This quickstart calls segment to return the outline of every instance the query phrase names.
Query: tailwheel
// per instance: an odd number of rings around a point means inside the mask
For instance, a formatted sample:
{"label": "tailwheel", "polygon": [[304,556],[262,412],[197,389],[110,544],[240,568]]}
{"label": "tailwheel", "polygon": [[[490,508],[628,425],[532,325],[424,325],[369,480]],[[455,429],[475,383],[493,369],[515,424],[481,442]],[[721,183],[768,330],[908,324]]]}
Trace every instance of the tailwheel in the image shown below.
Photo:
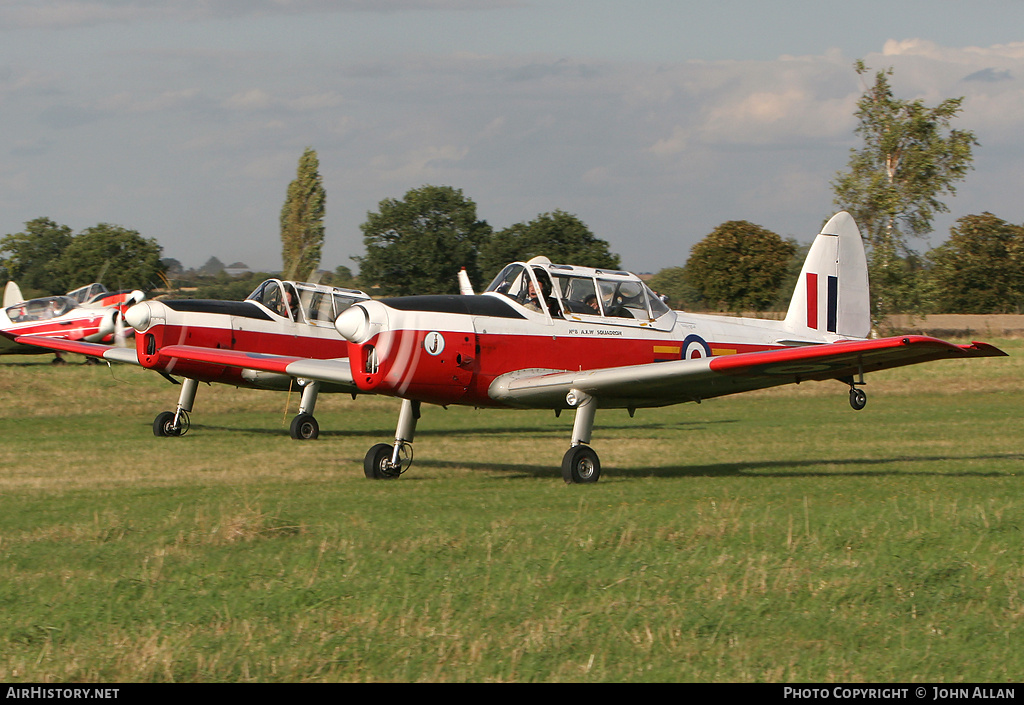
{"label": "tailwheel", "polygon": [[601,470],[599,458],[594,450],[588,446],[582,444],[571,447],[563,457],[562,466],[563,478],[567,484],[594,483],[598,481]]}
{"label": "tailwheel", "polygon": [[394,454],[394,446],[382,443],[374,446],[369,450],[364,459],[364,475],[370,479],[396,479],[407,470],[412,461],[411,444],[403,443],[399,450],[399,456],[397,464],[392,462]]}
{"label": "tailwheel", "polygon": [[291,438],[298,440],[309,440],[318,438],[319,429],[318,422],[311,414],[301,413],[294,417],[291,423],[290,432]]}
{"label": "tailwheel", "polygon": [[856,387],[851,387],[849,397],[850,404],[853,409],[858,411],[862,409],[866,406],[867,400],[866,394],[863,390]]}
{"label": "tailwheel", "polygon": [[153,428],[154,435],[158,437],[176,437],[184,435],[190,429],[190,424],[187,412],[181,410],[178,415],[177,425],[175,419],[175,412],[165,411],[158,414],[154,421]]}

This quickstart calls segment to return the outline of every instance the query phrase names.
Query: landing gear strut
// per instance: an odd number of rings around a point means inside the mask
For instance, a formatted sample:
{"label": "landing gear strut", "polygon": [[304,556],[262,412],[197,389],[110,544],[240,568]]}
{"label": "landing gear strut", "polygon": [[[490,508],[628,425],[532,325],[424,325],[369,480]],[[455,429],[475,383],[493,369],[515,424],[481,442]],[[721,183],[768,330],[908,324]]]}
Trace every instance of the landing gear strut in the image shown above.
{"label": "landing gear strut", "polygon": [[292,419],[290,430],[291,438],[298,440],[311,440],[318,438],[319,428],[318,423],[313,415],[320,386],[320,381],[308,381],[303,387],[299,408],[299,413]]}
{"label": "landing gear strut", "polygon": [[178,402],[175,412],[165,411],[158,414],[153,424],[154,435],[160,437],[175,437],[185,435],[190,428],[189,413],[192,409],[198,386],[198,381],[190,378],[184,378]]}
{"label": "landing gear strut", "polygon": [[417,422],[420,416],[420,401],[403,400],[393,446],[383,443],[373,446],[364,457],[364,475],[370,479],[395,479],[405,472],[412,465],[412,443]]}
{"label": "landing gear strut", "polygon": [[571,390],[567,395],[566,400],[569,405],[576,408],[573,427],[571,447],[565,454],[562,461],[562,477],[567,484],[596,483],[600,477],[601,467],[597,453],[589,446],[597,405],[596,400],[591,396],[577,390]]}
{"label": "landing gear strut", "polygon": [[[596,400],[589,395],[574,389],[569,392],[566,399],[569,406],[576,409],[573,427],[571,446],[563,457],[561,469],[564,481],[569,484],[596,483],[600,477],[601,465],[597,453],[589,446],[597,405]],[[372,446],[364,458],[364,475],[370,479],[395,479],[407,471],[412,462],[412,444],[417,421],[420,416],[420,401],[403,400],[393,445],[382,443]]]}

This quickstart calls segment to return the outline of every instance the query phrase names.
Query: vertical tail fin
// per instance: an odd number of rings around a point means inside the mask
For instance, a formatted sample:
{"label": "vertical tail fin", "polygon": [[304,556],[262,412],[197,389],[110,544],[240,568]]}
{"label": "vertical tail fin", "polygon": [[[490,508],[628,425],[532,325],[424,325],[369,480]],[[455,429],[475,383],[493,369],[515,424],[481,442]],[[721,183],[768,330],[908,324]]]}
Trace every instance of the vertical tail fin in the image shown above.
{"label": "vertical tail fin", "polygon": [[871,328],[868,271],[862,240],[854,219],[847,212],[839,212],[829,220],[813,242],[801,271],[784,324],[786,330],[794,334],[817,337],[830,335],[859,338],[867,337]]}
{"label": "vertical tail fin", "polygon": [[24,298],[17,284],[12,280],[7,282],[4,293],[2,305],[5,308],[20,303],[24,302]]}
{"label": "vertical tail fin", "polygon": [[458,274],[458,279],[461,295],[472,295],[475,293],[466,271],[465,267],[462,267]]}

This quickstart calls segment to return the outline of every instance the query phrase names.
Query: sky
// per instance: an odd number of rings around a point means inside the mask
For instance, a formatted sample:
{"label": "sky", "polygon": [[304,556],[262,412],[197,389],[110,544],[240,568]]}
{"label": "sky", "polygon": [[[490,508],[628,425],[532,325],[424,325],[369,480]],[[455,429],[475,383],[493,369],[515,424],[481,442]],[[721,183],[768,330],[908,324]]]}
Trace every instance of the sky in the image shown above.
{"label": "sky", "polygon": [[806,243],[836,209],[831,183],[857,146],[855,103],[866,87],[852,66],[860,58],[873,70],[891,68],[896,97],[935,105],[948,98],[965,98],[955,126],[976,133],[974,169],[958,186],[930,239],[910,243],[923,251],[942,243],[957,218],[987,211],[1011,223],[1024,224],[1024,0],[719,0],[713,3],[661,0],[0,0],[0,235],[21,232],[26,221],[45,216],[77,232],[102,222],[137,230],[186,267],[200,267],[211,257],[272,272],[281,268],[279,214],[303,149],[316,149],[327,197],[322,268],[359,267],[351,258],[365,253],[360,226],[381,202],[427,184],[460,188],[495,231],[558,209],[574,214],[621,256],[624,268],[641,273],[684,264],[691,247],[724,221],[745,220]]}

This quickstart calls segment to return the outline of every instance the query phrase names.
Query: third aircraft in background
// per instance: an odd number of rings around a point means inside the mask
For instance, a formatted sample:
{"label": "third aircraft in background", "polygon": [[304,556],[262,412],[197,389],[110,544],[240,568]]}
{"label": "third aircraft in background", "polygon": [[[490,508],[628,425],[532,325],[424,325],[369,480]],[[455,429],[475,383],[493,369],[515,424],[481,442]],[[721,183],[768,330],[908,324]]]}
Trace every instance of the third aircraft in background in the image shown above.
{"label": "third aircraft in background", "polygon": [[[14,342],[14,336],[38,336],[64,340],[93,342],[106,345],[121,344],[135,331],[125,327],[122,316],[126,309],[145,298],[141,290],[109,292],[102,284],[94,283],[62,295],[41,297],[25,300],[16,282],[8,281],[5,287],[0,317],[0,332],[7,334],[0,337],[0,354],[27,354],[47,352],[44,348],[32,345],[22,345]],[[63,362],[59,355],[54,362]]]}

